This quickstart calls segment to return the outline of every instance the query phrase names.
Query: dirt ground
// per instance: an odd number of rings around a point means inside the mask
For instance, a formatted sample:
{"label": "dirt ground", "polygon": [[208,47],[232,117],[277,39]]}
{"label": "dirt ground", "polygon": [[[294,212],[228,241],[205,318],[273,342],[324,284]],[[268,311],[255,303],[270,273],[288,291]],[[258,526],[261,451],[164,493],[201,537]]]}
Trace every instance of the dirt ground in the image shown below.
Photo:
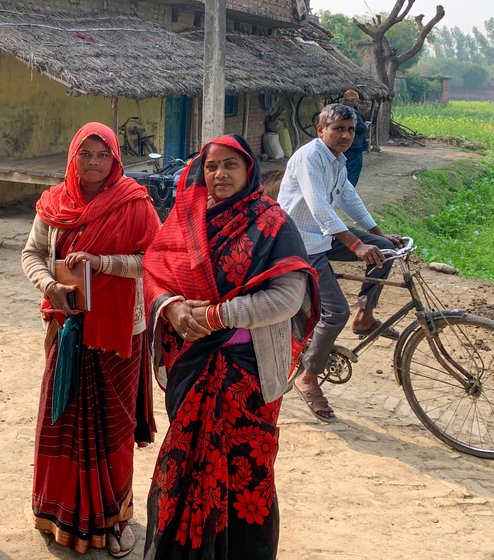
{"label": "dirt ground", "polygon": [[[460,560],[494,560],[494,462],[460,454],[438,441],[417,421],[394,377],[392,366],[393,342],[379,341],[364,354],[347,384],[327,386],[327,394],[337,413],[338,422],[327,425],[316,422],[293,391],[285,396],[280,422],[281,447],[275,468],[281,513],[279,560],[409,560],[435,560],[453,557]],[[76,553],[59,547],[32,528],[30,502],[34,435],[40,381],[43,367],[43,335],[37,313],[38,295],[21,273],[18,254],[29,227],[32,211],[26,207],[0,211],[0,292],[3,296],[0,311],[0,555],[0,560],[66,559],[79,557]],[[472,155],[434,144],[426,147],[386,147],[367,156],[358,190],[371,209],[386,200],[397,200],[413,185],[413,175],[419,170],[447,166],[449,162]],[[145,502],[155,459],[167,426],[162,396],[157,388],[154,398],[159,432],[155,445],[136,450],[134,483],[135,501],[134,529],[138,544],[128,559],[141,559],[146,520]],[[424,268],[423,275],[446,306],[491,312],[494,308],[494,283],[447,276]],[[397,288],[386,288],[381,301],[379,317],[387,317],[407,295]],[[355,303],[358,284],[345,282],[344,288],[351,303]],[[346,330],[339,342],[349,345],[355,343],[355,337]],[[105,551],[91,551],[86,557],[97,559],[109,557]],[[355,272],[355,265],[338,266],[338,270]]]}

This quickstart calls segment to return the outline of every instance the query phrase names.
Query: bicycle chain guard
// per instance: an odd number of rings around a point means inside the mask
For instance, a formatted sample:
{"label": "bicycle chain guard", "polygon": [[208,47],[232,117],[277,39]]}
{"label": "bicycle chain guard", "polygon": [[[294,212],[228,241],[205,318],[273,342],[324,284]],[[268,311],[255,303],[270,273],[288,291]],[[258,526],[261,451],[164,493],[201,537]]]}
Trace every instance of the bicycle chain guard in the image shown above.
{"label": "bicycle chain guard", "polygon": [[352,375],[352,364],[348,357],[343,354],[336,349],[333,349],[328,359],[324,372],[318,376],[320,386],[327,381],[334,384],[340,384],[347,383],[350,379]]}

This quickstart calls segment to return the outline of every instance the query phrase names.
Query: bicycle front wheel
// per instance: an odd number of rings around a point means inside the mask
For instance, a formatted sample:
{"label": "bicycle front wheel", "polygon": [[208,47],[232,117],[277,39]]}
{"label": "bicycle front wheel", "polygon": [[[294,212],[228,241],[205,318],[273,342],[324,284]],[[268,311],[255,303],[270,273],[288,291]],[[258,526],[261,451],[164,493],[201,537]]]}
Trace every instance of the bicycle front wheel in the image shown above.
{"label": "bicycle front wheel", "polygon": [[462,317],[443,317],[434,321],[433,336],[428,341],[424,329],[417,330],[410,338],[403,351],[402,378],[404,392],[413,411],[428,430],[445,443],[460,451],[482,458],[494,458],[494,321],[480,316],[466,314]]}

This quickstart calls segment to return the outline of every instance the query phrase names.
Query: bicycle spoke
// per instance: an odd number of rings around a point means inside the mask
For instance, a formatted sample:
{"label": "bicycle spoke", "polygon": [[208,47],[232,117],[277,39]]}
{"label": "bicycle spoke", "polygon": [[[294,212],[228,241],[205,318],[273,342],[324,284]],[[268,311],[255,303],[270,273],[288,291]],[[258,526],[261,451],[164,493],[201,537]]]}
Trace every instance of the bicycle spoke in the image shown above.
{"label": "bicycle spoke", "polygon": [[[435,320],[434,338],[437,355],[433,353],[424,331],[420,329],[413,334],[405,346],[401,363],[403,387],[408,401],[420,420],[436,436],[457,449],[482,457],[494,458],[494,322],[487,319],[466,314],[464,317],[441,317]],[[465,379],[465,387],[460,383],[459,379]],[[455,379],[453,373],[459,377]]]}

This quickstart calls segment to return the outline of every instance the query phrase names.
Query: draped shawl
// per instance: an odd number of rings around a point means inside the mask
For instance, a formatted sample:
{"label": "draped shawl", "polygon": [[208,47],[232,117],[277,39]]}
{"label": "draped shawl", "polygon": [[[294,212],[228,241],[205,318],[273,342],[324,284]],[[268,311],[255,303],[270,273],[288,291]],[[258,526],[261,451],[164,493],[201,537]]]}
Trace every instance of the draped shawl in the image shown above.
{"label": "draped shawl", "polygon": [[[96,255],[129,254],[144,252],[159,228],[159,222],[146,190],[133,179],[124,177],[118,138],[112,129],[101,123],[91,122],[83,126],[75,135],[69,147],[65,181],[43,192],[36,206],[36,210],[41,219],[50,226],[62,230],[77,230],[77,240],[72,251],[82,251]],[[134,322],[135,279],[102,274],[92,274],[92,310],[85,313],[83,343],[92,348],[115,351],[124,358],[131,355],[131,341]],[[113,156],[113,166],[99,193],[92,201],[86,201],[81,187],[75,157],[82,143],[91,135],[96,135],[109,147]],[[45,310],[51,306],[46,300],[41,307]]]}
{"label": "draped shawl", "polygon": [[[258,162],[245,140],[237,135],[226,135],[212,140],[204,146],[181,177],[177,188],[176,203],[162,229],[145,254],[144,263],[144,281],[145,305],[149,328],[149,342],[155,350],[162,344],[172,349],[165,353],[165,364],[168,370],[168,394],[174,389],[171,385],[174,371],[180,368],[181,374],[176,376],[181,394],[193,380],[194,370],[199,373],[208,355],[233,335],[233,330],[218,331],[194,343],[185,342],[171,329],[154,329],[160,304],[169,296],[181,295],[188,299],[210,300],[214,304],[267,287],[270,278],[296,270],[305,272],[308,276],[306,297],[301,308],[292,320],[292,338],[293,360],[297,360],[305,342],[317,322],[319,306],[315,272],[309,267],[303,242],[294,224],[277,203],[263,194]],[[207,209],[208,194],[203,171],[206,146],[212,143],[235,149],[248,163],[248,184],[243,190]],[[184,366],[191,380],[186,384],[182,376]],[[154,344],[153,337],[159,338]]]}

